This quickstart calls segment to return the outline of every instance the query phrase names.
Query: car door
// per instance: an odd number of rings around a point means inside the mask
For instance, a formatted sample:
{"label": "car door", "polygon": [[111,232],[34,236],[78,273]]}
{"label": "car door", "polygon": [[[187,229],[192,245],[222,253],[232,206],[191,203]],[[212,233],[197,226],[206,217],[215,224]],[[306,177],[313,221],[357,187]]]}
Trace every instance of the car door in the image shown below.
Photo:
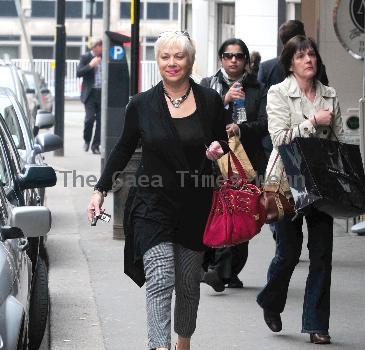
{"label": "car door", "polygon": [[[28,322],[29,306],[29,302],[31,293],[32,277],[32,263],[26,252],[28,243],[26,238],[6,238],[1,233],[0,246],[0,341],[1,349],[14,349],[27,342],[25,328],[22,324]],[[5,226],[9,225],[12,206],[7,199],[3,188],[0,184],[0,225],[2,229]],[[2,151],[0,154],[0,169],[4,169],[4,160]]]}
{"label": "car door", "polygon": [[32,158],[31,154],[34,147],[33,137],[30,130],[30,126],[28,121],[24,115],[21,108],[12,92],[7,89],[0,89],[0,112],[11,134],[16,147],[24,163],[28,163],[30,158]]}
{"label": "car door", "polygon": [[[3,247],[6,252],[9,263],[9,267],[14,269],[13,270],[14,275],[11,294],[27,309],[27,306],[31,288],[32,270],[32,265],[30,259],[25,251],[28,247],[28,242],[27,238],[17,238],[15,239],[8,239],[2,242]],[[9,222],[9,217],[10,211],[13,206],[8,202],[3,188],[0,185],[0,224],[3,226]],[[0,160],[1,163],[4,160]]]}

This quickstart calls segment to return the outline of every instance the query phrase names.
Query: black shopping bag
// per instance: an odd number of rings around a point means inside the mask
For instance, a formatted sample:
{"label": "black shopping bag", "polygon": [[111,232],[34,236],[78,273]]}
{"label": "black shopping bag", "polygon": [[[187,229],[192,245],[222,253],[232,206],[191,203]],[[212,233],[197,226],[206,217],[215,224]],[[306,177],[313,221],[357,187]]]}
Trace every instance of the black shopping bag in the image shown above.
{"label": "black shopping bag", "polygon": [[283,162],[297,210],[304,213],[307,208],[312,206],[334,217],[343,218],[356,216],[365,213],[365,178],[360,151],[358,146],[313,137],[309,138],[296,137],[290,144],[284,144],[279,146],[279,152]]}

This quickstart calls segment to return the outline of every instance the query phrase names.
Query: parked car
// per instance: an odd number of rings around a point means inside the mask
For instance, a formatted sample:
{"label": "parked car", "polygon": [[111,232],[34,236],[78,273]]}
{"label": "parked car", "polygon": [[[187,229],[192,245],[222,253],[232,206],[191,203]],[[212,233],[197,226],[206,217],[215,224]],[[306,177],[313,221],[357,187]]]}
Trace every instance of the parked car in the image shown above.
{"label": "parked car", "polygon": [[[0,316],[0,349],[13,350],[28,350],[37,349],[32,344],[29,338],[29,332],[31,325],[31,314],[34,313],[34,308],[38,308],[34,295],[41,292],[41,283],[47,276],[44,263],[40,260],[33,273],[32,263],[27,253],[28,239],[36,237],[46,235],[51,226],[51,212],[45,207],[17,207],[8,201],[3,187],[0,184]],[[3,168],[2,162],[0,167]]]}
{"label": "parked car", "polygon": [[43,115],[49,114],[49,118],[54,120],[54,116],[50,113],[44,110],[38,109],[36,103],[30,107],[27,99],[24,86],[22,82],[19,77],[18,68],[11,63],[0,60],[0,87],[6,87],[13,91],[30,124],[30,127],[34,136],[38,135],[39,128],[36,124],[36,118],[38,113]]}
{"label": "parked car", "polygon": [[[45,152],[53,151],[62,147],[62,139],[57,135],[50,133],[44,133],[39,135],[35,138],[31,132],[29,122],[14,93],[9,88],[0,88],[0,112],[11,134],[16,147],[24,163],[33,164],[42,164],[44,161],[42,154]],[[35,126],[39,129],[48,128],[54,125],[54,115],[47,113],[38,112],[35,121]]]}
{"label": "parked car", "polygon": [[[9,203],[14,206],[26,206],[39,204],[36,197],[37,189],[54,186],[57,180],[55,172],[53,168],[42,164],[28,164],[24,162],[20,156],[14,141],[14,137],[9,130],[5,121],[4,117],[0,114],[0,184],[3,188],[6,197]],[[43,337],[47,319],[49,302],[47,273],[45,252],[43,246],[44,235],[40,233],[27,239],[27,255],[32,263],[32,272],[36,275],[42,275],[37,279],[33,280],[32,285],[38,285],[32,291],[30,297],[29,320],[27,327],[27,331],[29,338],[29,350],[38,349]],[[34,217],[30,221],[34,221],[39,220]]]}
{"label": "parked car", "polygon": [[44,79],[40,74],[36,72],[34,73],[30,71],[25,71],[20,69],[18,70],[20,78],[24,85],[26,94],[28,98],[28,103],[30,100],[35,101],[37,108],[48,112],[52,113],[53,107],[53,98],[52,94],[47,85]]}

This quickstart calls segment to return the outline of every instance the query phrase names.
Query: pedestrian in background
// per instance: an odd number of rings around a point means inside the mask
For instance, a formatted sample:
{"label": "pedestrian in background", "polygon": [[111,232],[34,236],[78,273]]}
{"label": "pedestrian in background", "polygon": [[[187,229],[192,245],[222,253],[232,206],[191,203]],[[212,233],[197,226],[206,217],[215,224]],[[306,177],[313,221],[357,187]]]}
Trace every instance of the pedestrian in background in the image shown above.
{"label": "pedestrian in background", "polygon": [[[102,40],[99,38],[92,38],[91,43],[91,50],[87,53],[81,56],[79,64],[77,68],[77,77],[81,77],[83,78],[81,90],[81,101],[85,107],[85,115],[83,135],[84,141],[84,149],[86,153],[88,151],[91,143],[91,151],[95,154],[100,154],[99,145],[100,147],[101,122],[101,98],[102,76],[102,68],[101,64],[102,58]],[[94,136],[93,133],[94,123],[95,125]]]}
{"label": "pedestrian in background", "polygon": [[[149,349],[167,350],[171,348],[171,301],[174,288],[176,293],[174,317],[174,328],[178,336],[176,350],[189,350],[191,337],[195,330],[200,294],[200,281],[204,247],[202,241],[205,225],[210,211],[213,186],[207,186],[205,178],[213,176],[212,159],[218,159],[223,153],[222,146],[215,140],[227,140],[226,125],[224,117],[225,110],[220,96],[214,91],[196,84],[190,77],[195,57],[195,47],[187,32],[166,32],[161,34],[155,44],[155,54],[162,81],[151,89],[133,97],[127,106],[123,133],[112,152],[107,162],[93,194],[88,209],[89,221],[95,215],[99,215],[103,200],[103,194],[110,190],[116,173],[124,169],[135,150],[140,139],[142,146],[142,161],[137,173],[137,187],[132,188],[127,199],[124,228],[125,236],[125,271],[141,287],[146,281],[146,296],[148,341]],[[140,184],[142,178],[146,179]],[[205,145],[209,146],[207,151]]]}
{"label": "pedestrian in background", "polygon": [[[282,82],[286,77],[284,68],[280,62],[278,56],[269,60],[262,62],[259,67],[258,76],[258,80],[265,85],[268,91],[271,86]],[[306,35],[303,22],[296,20],[290,20],[283,23],[279,28],[278,35],[281,42],[283,46],[292,38],[297,35]],[[267,156],[269,158],[273,148],[271,139],[269,134],[262,139],[263,146]],[[324,64],[318,69],[322,70],[319,73],[318,78],[321,83],[328,86],[328,80]]]}
{"label": "pedestrian in background", "polygon": [[[267,106],[269,131],[273,141],[274,149],[271,155],[267,169],[273,176],[267,179],[267,185],[274,186],[279,186],[279,191],[288,198],[292,196],[281,158],[278,154],[278,147],[283,143],[288,143],[287,135],[292,135],[291,139],[297,137],[317,137],[335,140],[340,139],[343,133],[342,122],[337,94],[335,90],[322,84],[319,80],[322,62],[316,46],[313,40],[304,36],[296,36],[287,42],[282,52],[280,60],[287,78],[281,83],[273,86],[269,89]],[[317,344],[330,344],[329,328],[330,306],[330,297],[333,239],[333,218],[313,207],[305,215],[308,231],[308,246],[310,263],[304,298],[302,321],[302,333],[310,333],[310,342]],[[281,314],[285,307],[290,279],[301,254],[303,238],[303,216],[293,218],[286,215],[274,225],[276,236],[276,252],[268,271],[267,284],[259,294],[256,301],[263,309],[265,322],[274,333],[282,330]],[[275,182],[275,178],[280,180]]]}
{"label": "pedestrian in background", "polygon": [[261,60],[261,56],[259,52],[257,51],[252,51],[250,55],[250,66],[251,72],[257,79],[259,68],[259,67]]}
{"label": "pedestrian in background", "polygon": [[[262,146],[261,139],[268,134],[267,125],[266,102],[266,91],[263,85],[257,81],[255,75],[250,72],[250,58],[249,51],[246,45],[241,39],[232,38],[225,41],[219,49],[218,56],[222,66],[213,76],[202,79],[201,85],[212,88],[220,94],[226,109],[226,120],[228,132],[240,135],[240,140],[259,178],[263,177],[266,168],[267,160]],[[202,280],[213,287],[215,291],[220,292],[224,290],[227,283],[229,288],[242,288],[243,284],[238,275],[245,265],[248,257],[248,241],[237,246],[215,249],[207,252],[208,269]],[[247,120],[238,125],[231,123],[234,110],[234,100],[245,98],[245,105]],[[242,88],[237,89],[238,83]]]}

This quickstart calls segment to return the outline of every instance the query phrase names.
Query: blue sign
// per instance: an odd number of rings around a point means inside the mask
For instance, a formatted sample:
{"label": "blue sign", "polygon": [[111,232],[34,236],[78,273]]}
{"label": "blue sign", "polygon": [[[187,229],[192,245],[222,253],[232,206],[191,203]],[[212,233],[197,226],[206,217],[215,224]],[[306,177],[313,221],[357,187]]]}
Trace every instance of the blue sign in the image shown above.
{"label": "blue sign", "polygon": [[117,61],[122,60],[125,55],[125,52],[122,46],[115,46],[111,48],[110,47],[109,54],[110,58]]}

